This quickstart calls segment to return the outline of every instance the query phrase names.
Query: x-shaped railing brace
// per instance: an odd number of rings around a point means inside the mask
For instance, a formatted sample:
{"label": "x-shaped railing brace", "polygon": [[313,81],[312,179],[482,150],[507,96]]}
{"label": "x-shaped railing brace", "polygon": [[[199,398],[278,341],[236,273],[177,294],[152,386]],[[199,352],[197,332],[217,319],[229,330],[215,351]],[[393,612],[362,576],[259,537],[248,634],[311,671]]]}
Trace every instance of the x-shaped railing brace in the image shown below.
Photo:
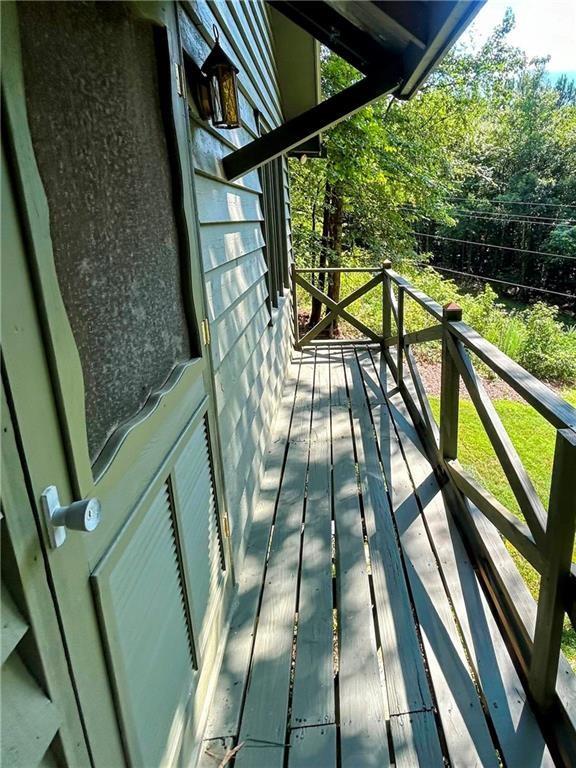
{"label": "x-shaped railing brace", "polygon": [[300,345],[306,344],[316,338],[335,318],[340,317],[359,330],[367,337],[380,344],[382,338],[362,322],[346,311],[345,307],[349,305],[383,281],[383,272],[379,272],[367,282],[339,302],[336,302],[305,279],[299,273],[295,272],[296,283],[304,289],[311,295],[327,306],[330,312],[299,340]]}

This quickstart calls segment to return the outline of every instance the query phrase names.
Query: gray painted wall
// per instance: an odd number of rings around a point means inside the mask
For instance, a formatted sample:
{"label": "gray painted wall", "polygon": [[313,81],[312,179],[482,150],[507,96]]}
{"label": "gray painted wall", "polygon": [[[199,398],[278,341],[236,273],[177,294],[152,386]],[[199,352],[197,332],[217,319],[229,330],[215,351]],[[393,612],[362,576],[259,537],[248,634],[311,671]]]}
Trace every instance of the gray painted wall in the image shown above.
{"label": "gray painted wall", "polygon": [[[253,171],[232,184],[225,181],[220,160],[228,152],[253,140],[257,135],[254,111],[258,109],[268,129],[276,128],[282,121],[271,31],[264,2],[190,2],[181,13],[183,44],[197,63],[201,63],[213,39],[212,25],[218,28],[222,46],[239,68],[242,128],[227,131],[215,129],[198,118],[192,117],[193,152],[196,169],[196,190],[211,342],[221,443],[223,452],[226,491],[236,566],[240,568],[247,536],[262,477],[272,421],[275,414],[292,345],[289,296],[287,291],[270,317],[267,305],[266,265],[263,247],[265,243],[259,174]],[[285,213],[289,248],[289,209],[287,205]],[[286,197],[288,201],[287,167],[284,163]]]}

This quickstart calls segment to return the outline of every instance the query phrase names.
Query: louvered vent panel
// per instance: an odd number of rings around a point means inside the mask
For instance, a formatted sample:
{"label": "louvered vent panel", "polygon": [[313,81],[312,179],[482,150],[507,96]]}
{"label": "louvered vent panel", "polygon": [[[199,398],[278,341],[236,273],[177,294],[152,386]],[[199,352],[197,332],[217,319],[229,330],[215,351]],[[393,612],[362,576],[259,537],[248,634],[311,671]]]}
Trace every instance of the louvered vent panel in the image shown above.
{"label": "louvered vent panel", "polygon": [[203,421],[191,438],[188,444],[176,463],[173,474],[173,480],[178,502],[178,515],[181,543],[185,551],[188,574],[192,597],[192,610],[195,630],[201,649],[208,627],[208,619],[212,600],[216,598],[220,587],[222,572],[222,553],[209,449],[207,438],[206,425]]}
{"label": "louvered vent panel", "polygon": [[170,497],[165,483],[148,508],[127,526],[95,574],[97,589],[113,673],[132,760],[135,764],[162,765],[177,751],[193,677],[192,658]]}

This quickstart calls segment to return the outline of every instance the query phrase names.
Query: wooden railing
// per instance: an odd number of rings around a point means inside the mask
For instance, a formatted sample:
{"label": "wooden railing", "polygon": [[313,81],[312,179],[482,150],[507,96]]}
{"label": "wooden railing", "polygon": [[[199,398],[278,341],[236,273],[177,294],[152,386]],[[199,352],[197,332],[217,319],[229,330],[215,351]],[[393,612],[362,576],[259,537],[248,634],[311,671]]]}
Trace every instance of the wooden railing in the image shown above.
{"label": "wooden railing", "polygon": [[[561,653],[562,631],[566,612],[575,626],[576,579],[572,559],[576,522],[576,409],[481,336],[462,320],[462,310],[455,304],[439,305],[390,268],[384,274],[385,353],[398,386],[419,426],[431,456],[456,504],[460,527],[489,589],[537,710],[546,718],[566,761],[575,765],[576,747],[574,680]],[[501,378],[556,429],[556,437],[549,503],[546,510],[473,364],[471,353]],[[458,461],[458,427],[460,403],[460,380],[464,384],[526,522],[522,521],[480,484]],[[524,598],[519,595],[518,582],[502,564],[499,551],[477,523],[479,513],[483,514],[541,576],[536,616],[526,615]],[[441,339],[442,355],[439,425],[435,421],[412,348],[417,343]],[[421,330],[406,332],[404,326],[404,307],[407,299],[413,299],[437,323]],[[397,333],[390,333],[394,319]]]}
{"label": "wooden railing", "polygon": [[[297,349],[309,344],[318,343],[318,336],[328,328],[339,317],[364,334],[363,338],[345,339],[339,339],[336,343],[359,344],[370,342],[383,343],[383,335],[372,329],[349,312],[346,308],[363,296],[383,283],[385,267],[390,266],[390,262],[386,262],[381,268],[292,268],[292,281],[295,345]],[[311,282],[303,277],[304,274],[322,274],[328,276],[336,273],[342,274],[361,273],[367,273],[375,275],[339,302],[335,301]],[[298,321],[298,306],[297,285],[308,294],[328,308],[328,312],[310,329],[301,338]]]}
{"label": "wooden railing", "polygon": [[[565,613],[576,626],[576,572],[572,560],[576,521],[576,409],[494,346],[463,321],[461,308],[454,304],[440,305],[385,264],[363,287],[336,304],[302,277],[303,269],[293,271],[293,290],[299,285],[328,306],[330,312],[309,332],[299,339],[296,305],[295,310],[296,343],[301,346],[315,339],[335,316],[343,317],[366,335],[362,342],[379,343],[434,464],[467,545],[482,576],[537,711],[550,731],[566,763],[576,765],[576,680],[560,650]],[[549,502],[546,510],[474,366],[472,353],[536,410],[557,431]],[[490,493],[458,462],[458,429],[461,380],[465,386],[519,506],[525,523]],[[442,351],[439,424],[435,420],[412,348],[418,343],[440,340]],[[382,330],[380,334],[360,323],[344,308],[378,284],[383,283]],[[538,601],[526,600],[526,588],[517,569],[511,570],[509,557],[486,518],[541,576]],[[413,299],[436,323],[419,330],[405,330],[405,303]]]}

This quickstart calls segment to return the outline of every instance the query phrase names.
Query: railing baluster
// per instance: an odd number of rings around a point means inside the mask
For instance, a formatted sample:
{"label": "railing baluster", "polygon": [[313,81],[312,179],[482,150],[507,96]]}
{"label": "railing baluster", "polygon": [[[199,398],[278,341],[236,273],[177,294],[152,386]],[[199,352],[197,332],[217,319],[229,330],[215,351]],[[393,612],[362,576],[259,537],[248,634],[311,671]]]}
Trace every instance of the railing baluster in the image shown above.
{"label": "railing baluster", "polygon": [[390,295],[391,287],[391,282],[386,270],[391,268],[391,262],[388,260],[383,262],[382,267],[383,272],[382,287],[383,296],[382,307],[382,342],[383,342],[392,335],[392,316]]}
{"label": "railing baluster", "polygon": [[404,288],[400,284],[398,287],[397,312],[398,342],[397,345],[397,382],[399,387],[402,387],[403,381],[404,339]]}
{"label": "railing baluster", "polygon": [[456,303],[448,303],[443,308],[443,328],[441,374],[440,411],[440,450],[442,457],[446,460],[452,460],[457,459],[459,406],[459,373],[456,365],[450,353],[448,342],[448,335],[450,331],[449,323],[462,320],[462,310]]}
{"label": "railing baluster", "polygon": [[546,534],[545,568],[541,579],[534,642],[529,675],[531,692],[538,704],[545,709],[551,705],[555,691],[564,616],[565,594],[568,588],[576,523],[576,431],[569,429],[557,430]]}
{"label": "railing baluster", "polygon": [[296,276],[296,266],[294,261],[291,266],[291,278],[292,298],[292,302],[294,329],[294,346],[296,350],[300,349],[299,329],[298,314],[297,289]]}

